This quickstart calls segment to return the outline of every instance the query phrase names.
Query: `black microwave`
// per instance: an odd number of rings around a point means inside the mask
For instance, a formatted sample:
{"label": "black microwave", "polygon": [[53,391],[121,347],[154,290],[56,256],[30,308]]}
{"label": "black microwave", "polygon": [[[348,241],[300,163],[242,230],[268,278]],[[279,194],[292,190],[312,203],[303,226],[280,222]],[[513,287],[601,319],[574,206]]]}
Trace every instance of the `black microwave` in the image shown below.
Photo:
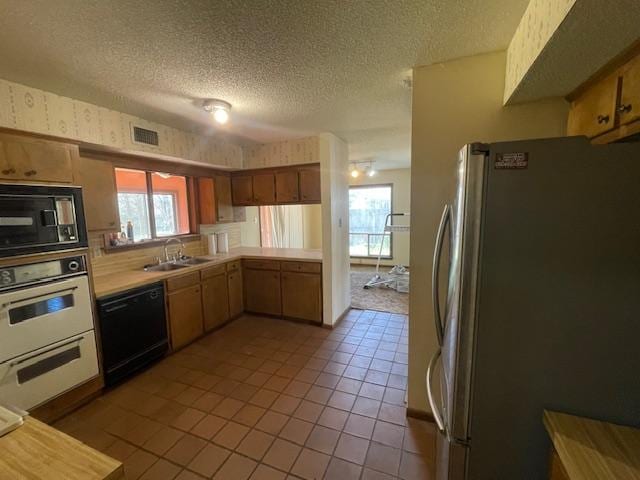
{"label": "black microwave", "polygon": [[80,187],[36,185],[0,184],[0,257],[4,257],[84,247],[88,245],[82,198],[82,191]]}

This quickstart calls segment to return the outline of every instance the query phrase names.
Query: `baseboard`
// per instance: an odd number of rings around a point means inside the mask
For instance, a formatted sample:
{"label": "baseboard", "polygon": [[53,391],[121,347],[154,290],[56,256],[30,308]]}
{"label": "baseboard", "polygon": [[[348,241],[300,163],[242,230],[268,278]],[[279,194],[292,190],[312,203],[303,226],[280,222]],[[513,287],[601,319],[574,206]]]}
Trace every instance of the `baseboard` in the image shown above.
{"label": "baseboard", "polygon": [[44,404],[30,411],[31,415],[41,421],[50,424],[58,419],[79,408],[100,395],[104,386],[102,375],[100,375],[64,393]]}
{"label": "baseboard", "polygon": [[425,421],[435,424],[435,419],[432,414],[432,413],[417,409],[411,408],[407,408],[406,415],[407,417],[414,418]]}
{"label": "baseboard", "polygon": [[337,328],[347,315],[352,308],[353,307],[349,306],[341,314],[333,325],[324,324],[323,322],[322,327],[328,329],[333,329]]}

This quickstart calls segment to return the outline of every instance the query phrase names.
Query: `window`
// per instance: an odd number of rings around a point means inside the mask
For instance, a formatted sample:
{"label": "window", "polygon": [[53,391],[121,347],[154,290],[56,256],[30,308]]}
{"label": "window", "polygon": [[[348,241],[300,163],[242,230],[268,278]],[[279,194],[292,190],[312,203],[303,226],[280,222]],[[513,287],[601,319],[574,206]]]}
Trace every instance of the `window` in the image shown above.
{"label": "window", "polygon": [[352,186],[349,190],[349,201],[350,257],[377,257],[382,245],[382,257],[392,258],[391,234],[383,234],[387,215],[392,212],[392,185],[373,185],[371,186]]}
{"label": "window", "polygon": [[132,221],[134,241],[146,240],[154,238],[190,233],[187,185],[186,177],[158,172],[150,172],[120,168],[115,168],[119,212],[122,226],[126,233],[127,222]]}

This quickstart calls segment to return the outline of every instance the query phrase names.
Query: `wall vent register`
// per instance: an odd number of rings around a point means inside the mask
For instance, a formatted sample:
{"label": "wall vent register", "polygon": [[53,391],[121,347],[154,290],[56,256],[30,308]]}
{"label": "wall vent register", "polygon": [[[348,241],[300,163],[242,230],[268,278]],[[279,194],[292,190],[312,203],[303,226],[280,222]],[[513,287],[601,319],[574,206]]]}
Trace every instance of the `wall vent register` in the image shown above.
{"label": "wall vent register", "polygon": [[157,131],[150,130],[135,126],[132,126],[133,140],[136,143],[155,146],[159,146],[159,136]]}

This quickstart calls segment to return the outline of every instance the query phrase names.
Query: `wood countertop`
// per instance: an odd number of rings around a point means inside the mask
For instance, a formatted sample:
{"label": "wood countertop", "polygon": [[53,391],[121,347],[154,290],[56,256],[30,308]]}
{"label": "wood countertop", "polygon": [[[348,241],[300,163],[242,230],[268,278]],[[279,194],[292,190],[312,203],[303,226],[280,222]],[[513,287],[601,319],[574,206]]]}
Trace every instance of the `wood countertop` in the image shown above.
{"label": "wood countertop", "polygon": [[625,480],[640,479],[640,429],[613,424],[551,411],[545,411],[543,420],[554,446],[570,480],[589,480],[606,479]]}
{"label": "wood countertop", "polygon": [[211,262],[190,266],[176,270],[159,272],[148,272],[141,269],[123,271],[116,274],[97,276],[93,278],[96,298],[100,298],[129,289],[164,280],[171,277],[181,275],[231,261],[242,259],[266,259],[284,261],[322,262],[322,251],[313,249],[277,248],[243,247],[230,249],[229,253],[218,254],[211,256],[206,255],[198,258],[209,258]]}
{"label": "wood countertop", "polygon": [[27,480],[117,480],[124,479],[124,469],[122,463],[99,452],[71,437],[31,417],[27,417],[22,426],[0,438],[0,480],[22,479]]}

